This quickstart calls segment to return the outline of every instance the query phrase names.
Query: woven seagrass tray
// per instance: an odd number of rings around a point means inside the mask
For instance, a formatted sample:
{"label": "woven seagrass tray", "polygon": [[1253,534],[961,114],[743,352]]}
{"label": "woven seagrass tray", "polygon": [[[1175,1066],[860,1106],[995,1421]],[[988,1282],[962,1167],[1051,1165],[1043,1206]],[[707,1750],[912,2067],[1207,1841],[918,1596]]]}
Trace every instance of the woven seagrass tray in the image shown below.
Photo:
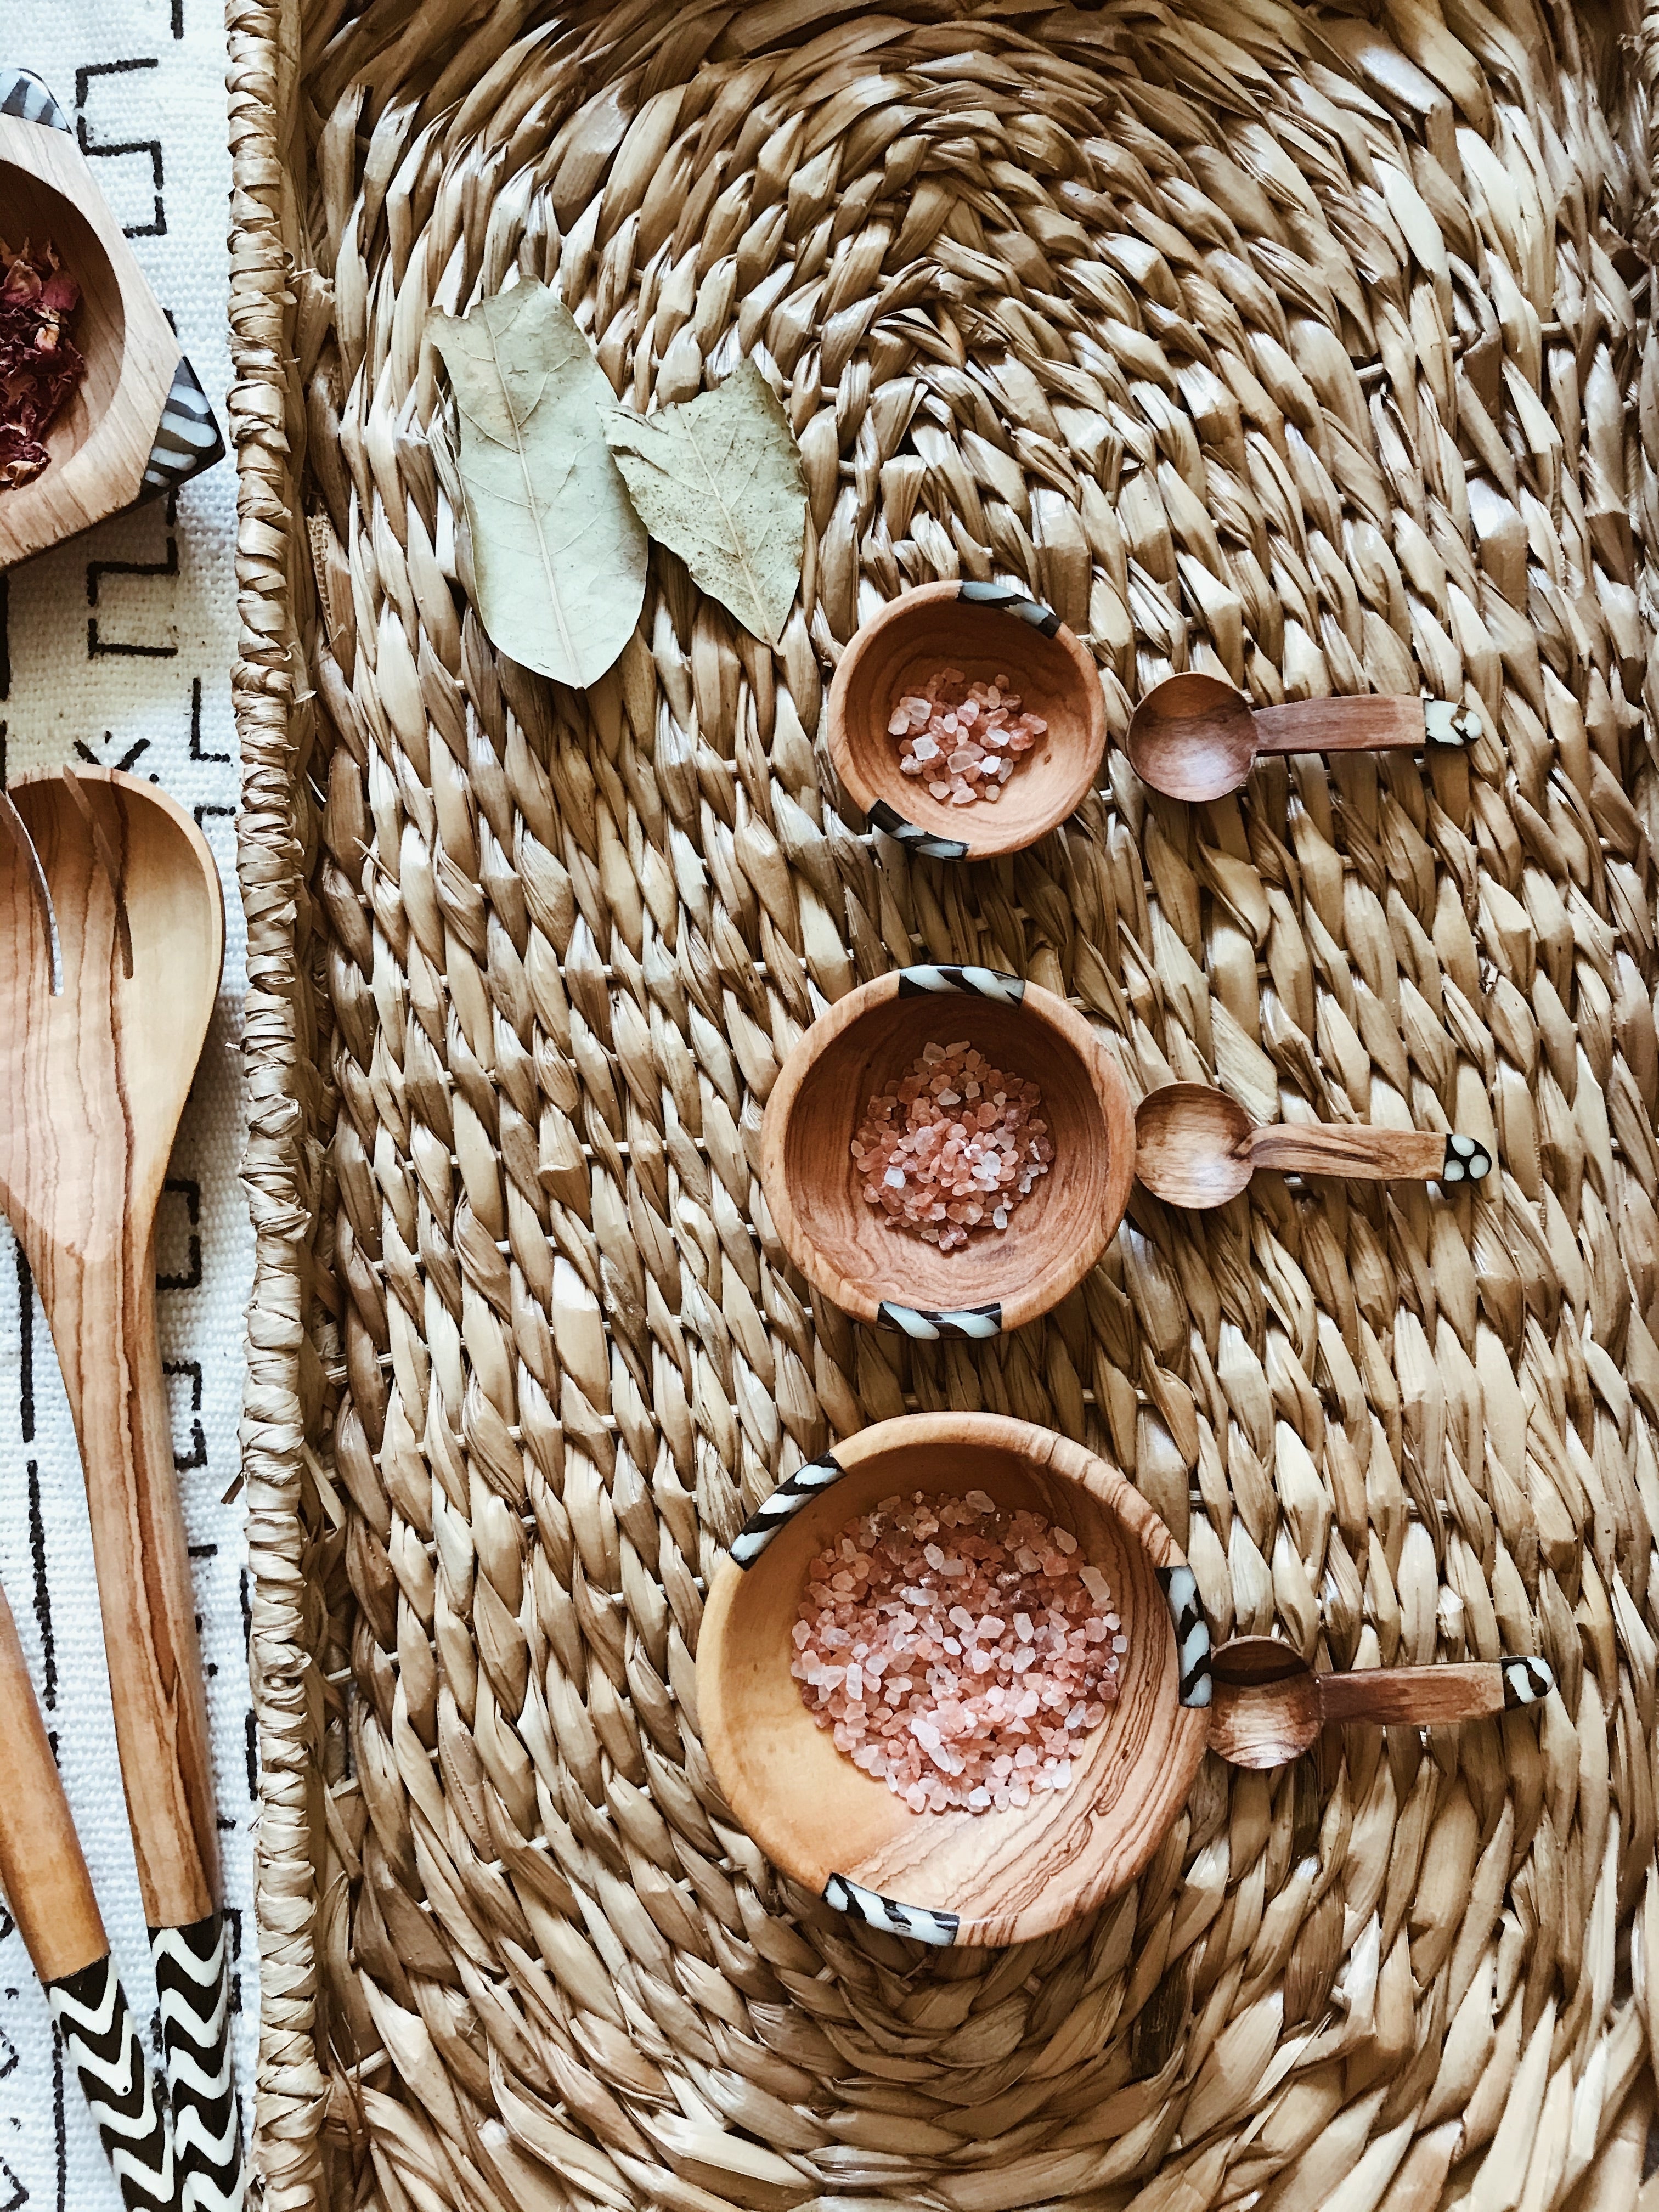
{"label": "woven seagrass tray", "polygon": [[[1633,14],[1522,0],[1395,0],[1322,12],[1258,0],[1105,5],[542,5],[542,0],[231,0],[234,249],[252,1196],[259,1244],[246,1434],[264,1786],[259,2166],[267,2207],[590,2208],[1360,2212],[1634,2204],[1653,2114],[1659,1177],[1650,652],[1659,533],[1659,362],[1649,267],[1650,40]],[[1272,1631],[1333,1666],[1541,1652],[1559,1684],[1541,1715],[1419,1736],[1351,1730],[1272,1778],[1205,1766],[1182,1820],[1136,1886],[1085,1923],[1020,1950],[923,1952],[790,1887],[733,1826],[699,1744],[693,1663],[705,1577],[749,1511],[804,1458],[871,1420],[943,1405],[1004,1410],[1076,1436],[1124,1468],[1188,1551],[1214,1634]],[[1466,1130],[1501,1163],[1480,1194],[1275,1180],[1206,1217],[1137,1199],[1105,1262],[1046,1321],[988,1344],[916,1344],[851,1325],[787,1266],[755,1176],[762,1105],[792,1040],[853,983],[915,958],[984,962],[1065,993],[1111,1042],[1134,1095],[1171,1078],[1219,1080],[1255,1113]],[[803,596],[776,654],[754,645],[662,555],[629,649],[586,696],[554,689],[497,658],[470,611],[425,426],[439,391],[422,324],[519,273],[559,286],[617,391],[643,409],[757,360],[799,432],[812,501]],[[1150,683],[1183,667],[1224,673],[1258,699],[1422,688],[1479,715],[1468,758],[1276,761],[1236,799],[1188,811],[1149,795],[1111,747],[1104,786],[1063,829],[1014,860],[963,868],[908,854],[842,804],[819,741],[826,677],[862,616],[909,584],[954,574],[1017,582],[1092,641],[1115,736]]]}

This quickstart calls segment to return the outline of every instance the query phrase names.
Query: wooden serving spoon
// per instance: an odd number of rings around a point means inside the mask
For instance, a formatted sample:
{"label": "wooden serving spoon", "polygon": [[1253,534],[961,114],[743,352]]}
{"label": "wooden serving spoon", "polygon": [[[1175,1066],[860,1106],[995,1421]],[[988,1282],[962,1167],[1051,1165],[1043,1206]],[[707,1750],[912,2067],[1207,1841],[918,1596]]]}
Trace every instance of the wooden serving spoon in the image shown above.
{"label": "wooden serving spoon", "polygon": [[174,800],[127,775],[100,771],[45,775],[14,787],[16,805],[40,856],[58,921],[65,988],[55,996],[41,908],[15,845],[0,839],[0,1194],[31,1267],[58,1351],[85,1472],[118,1743],[143,1898],[155,1961],[182,2204],[211,2206],[238,2202],[240,2148],[228,2044],[228,1988],[210,1743],[191,1575],[156,1331],[154,1224],[171,1149],[213,1012],[223,952],[223,914],[217,871],[199,830]]}
{"label": "wooden serving spoon", "polygon": [[1243,788],[1258,755],[1421,748],[1428,742],[1455,746],[1480,735],[1480,723],[1472,712],[1448,702],[1413,697],[1361,696],[1312,700],[1256,709],[1232,686],[1206,674],[1171,676],[1152,688],[1134,709],[1123,746],[1141,780],[1170,798],[1194,804],[1212,800]]}
{"label": "wooden serving spoon", "polygon": [[1212,1661],[1209,1747],[1231,1764],[1260,1771],[1285,1765],[1310,1747],[1328,1722],[1428,1727],[1480,1717],[1537,1705],[1554,1686],[1548,1663],[1536,1657],[1316,1674],[1299,1655],[1272,1636],[1236,1638],[1216,1650]]}
{"label": "wooden serving spoon", "polygon": [[95,1895],[9,1605],[0,1594],[0,1888],[45,1990],[64,2046],[77,2070],[128,2212],[172,2212],[174,2185],[173,2137],[168,2112],[157,2100],[147,2060],[114,1966]]}
{"label": "wooden serving spoon", "polygon": [[1255,1169],[1364,1180],[1479,1181],[1489,1174],[1492,1159],[1484,1145],[1467,1136],[1346,1125],[1282,1123],[1258,1127],[1231,1095],[1207,1085],[1184,1083],[1164,1086],[1146,1095],[1136,1111],[1135,1175],[1147,1188],[1169,1203],[1195,1210],[1218,1207],[1244,1192]]}

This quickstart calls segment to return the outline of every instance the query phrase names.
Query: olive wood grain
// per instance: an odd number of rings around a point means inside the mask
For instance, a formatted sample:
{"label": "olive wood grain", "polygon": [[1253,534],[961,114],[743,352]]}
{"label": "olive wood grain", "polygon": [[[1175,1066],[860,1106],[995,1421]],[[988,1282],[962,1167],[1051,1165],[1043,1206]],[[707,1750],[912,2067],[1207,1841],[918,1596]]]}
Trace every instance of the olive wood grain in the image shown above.
{"label": "olive wood grain", "polygon": [[1310,699],[1252,710],[1255,755],[1422,749],[1428,741],[1424,701],[1420,697],[1369,696]]}
{"label": "olive wood grain", "polygon": [[[104,772],[81,778],[101,841],[59,775],[24,781],[13,793],[43,864],[57,916],[66,988],[53,997],[40,908],[13,846],[0,840],[0,1069],[9,1111],[0,1121],[0,1197],[27,1255],[58,1351],[83,1461],[119,1753],[145,1912],[152,1929],[202,1922],[217,1904],[217,1844],[203,1675],[155,1322],[154,1223],[171,1147],[213,1009],[222,954],[223,921],[216,870],[198,828],[171,799],[135,779]],[[125,975],[122,914],[131,936],[132,975]],[[119,884],[112,881],[97,842],[117,858]]]}
{"label": "olive wood grain", "polygon": [[[1049,618],[1053,629],[972,595],[976,587],[950,580],[905,592],[863,623],[837,664],[827,704],[827,741],[836,775],[850,796],[878,827],[933,858],[982,860],[1022,851],[1071,815],[1097,782],[1108,730],[1099,671],[1081,641],[1046,609],[1023,599],[1016,604]],[[1025,710],[1044,718],[1048,732],[1012,775],[998,800],[957,807],[932,797],[922,778],[904,776],[888,723],[899,696],[922,690],[947,666],[958,667],[970,683],[1007,675]]]}
{"label": "olive wood grain", "polygon": [[[1017,1003],[968,988],[907,993],[907,979],[990,971],[917,969],[886,975],[848,994],[809,1028],[788,1054],[768,1102],[762,1132],[762,1186],[773,1222],[789,1256],[818,1289],[860,1320],[890,1322],[892,1306],[933,1315],[995,1306],[999,1320],[985,1334],[1022,1325],[1056,1304],[1094,1265],[1122,1218],[1134,1172],[1134,1122],[1127,1089],[1115,1062],[1086,1020],[1054,994],[1004,977],[993,981],[1024,993]],[[1037,1084],[1055,1155],[1051,1166],[1012,1215],[1006,1231],[972,1237],[966,1247],[945,1254],[915,1234],[891,1227],[866,1200],[849,1147],[871,1097],[901,1079],[927,1043],[967,1041],[1006,1073]]]}
{"label": "olive wood grain", "polygon": [[1364,1180],[1432,1180],[1439,1175],[1445,1162],[1446,1139],[1444,1134],[1348,1125],[1277,1123],[1254,1127],[1245,1142],[1251,1168]]}
{"label": "olive wood grain", "polygon": [[[1205,1747],[1206,1712],[1179,1702],[1182,1660],[1158,1570],[1186,1566],[1169,1528],[1115,1467],[1054,1432],[995,1414],[941,1413],[902,1417],[864,1429],[835,1447],[840,1473],[815,1465],[816,1488],[793,1504],[744,1567],[728,1553],[715,1566],[700,1633],[696,1679],[702,1738],[720,1786],[738,1820],[770,1859],[817,1894],[836,1875],[904,1905],[960,1917],[952,1940],[967,1945],[1020,1942],[1065,1924],[1133,1880],[1157,1849],[1187,1798]],[[1028,1507],[1076,1535],[1082,1553],[1104,1572],[1128,1641],[1117,1701],[1078,1747],[1071,1786],[1005,1812],[915,1814],[881,1782],[862,1773],[811,1718],[790,1671],[793,1630],[811,1559],[851,1517],[894,1492],[961,1495],[977,1486],[1007,1508]]]}
{"label": "olive wood grain", "polygon": [[51,465],[30,483],[0,493],[0,570],[13,565],[128,507],[137,496],[182,351],[95,179],[91,166],[71,132],[15,117],[0,115],[0,233],[14,244],[51,241],[82,289],[71,336],[88,363],[85,377],[44,438]]}
{"label": "olive wood grain", "polygon": [[83,1969],[107,1954],[109,1945],[88,1869],[9,1604],[0,1590],[0,1888],[40,1981],[50,1984]]}

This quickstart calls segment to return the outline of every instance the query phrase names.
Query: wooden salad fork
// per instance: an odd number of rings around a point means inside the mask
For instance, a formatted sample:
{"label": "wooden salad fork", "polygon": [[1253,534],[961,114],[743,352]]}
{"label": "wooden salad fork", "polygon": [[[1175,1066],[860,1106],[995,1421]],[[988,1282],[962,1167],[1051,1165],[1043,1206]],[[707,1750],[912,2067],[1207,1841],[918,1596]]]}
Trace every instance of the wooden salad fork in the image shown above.
{"label": "wooden salad fork", "polygon": [[114,1965],[89,1875],[9,1605],[0,1592],[0,1887],[42,1985],[65,2051],[78,2074],[128,2212],[172,2212],[176,2185],[170,2112],[157,2100],[149,2067]]}
{"label": "wooden salad fork", "polygon": [[240,2143],[228,2037],[228,1987],[204,1685],[156,1329],[154,1224],[171,1151],[216,1000],[224,947],[222,902],[215,862],[191,817],[160,790],[121,773],[65,771],[22,780],[11,793],[40,862],[56,917],[64,988],[54,994],[47,919],[15,838],[0,843],[0,1198],[30,1264],[58,1354],[85,1473],[118,1745],[159,1994],[180,2208],[204,2212],[240,2203]]}

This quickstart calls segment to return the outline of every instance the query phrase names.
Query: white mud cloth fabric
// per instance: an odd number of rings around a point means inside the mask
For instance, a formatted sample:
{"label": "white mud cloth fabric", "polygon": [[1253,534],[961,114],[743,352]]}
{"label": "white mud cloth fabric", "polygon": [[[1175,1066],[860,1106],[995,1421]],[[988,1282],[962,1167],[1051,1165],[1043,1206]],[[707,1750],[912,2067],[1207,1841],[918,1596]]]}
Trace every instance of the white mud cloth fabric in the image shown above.
{"label": "white mud cloth fabric", "polygon": [[[241,1946],[252,1924],[251,1827],[256,1800],[241,1507],[219,1502],[236,1476],[244,1310],[251,1281],[252,1237],[237,1177],[240,1144],[238,1063],[245,938],[234,879],[234,811],[239,787],[228,680],[234,641],[234,477],[228,459],[179,491],[0,578],[0,750],[9,775],[86,759],[152,777],[195,812],[219,861],[227,890],[228,954],[219,1007],[176,1149],[158,1224],[159,1310],[208,1680],[234,1975],[237,2065],[246,2119],[256,2051],[257,1962]],[[229,169],[221,0],[0,0],[0,62],[37,72],[64,108],[224,428]],[[82,1475],[51,1340],[9,1233],[0,1227],[0,1571],[29,1658],[121,1977],[155,2067],[161,2060],[155,1985],[118,1767]],[[75,2075],[58,2056],[45,1999],[9,1917],[0,1931],[0,2212],[118,2212],[119,2198]]]}

